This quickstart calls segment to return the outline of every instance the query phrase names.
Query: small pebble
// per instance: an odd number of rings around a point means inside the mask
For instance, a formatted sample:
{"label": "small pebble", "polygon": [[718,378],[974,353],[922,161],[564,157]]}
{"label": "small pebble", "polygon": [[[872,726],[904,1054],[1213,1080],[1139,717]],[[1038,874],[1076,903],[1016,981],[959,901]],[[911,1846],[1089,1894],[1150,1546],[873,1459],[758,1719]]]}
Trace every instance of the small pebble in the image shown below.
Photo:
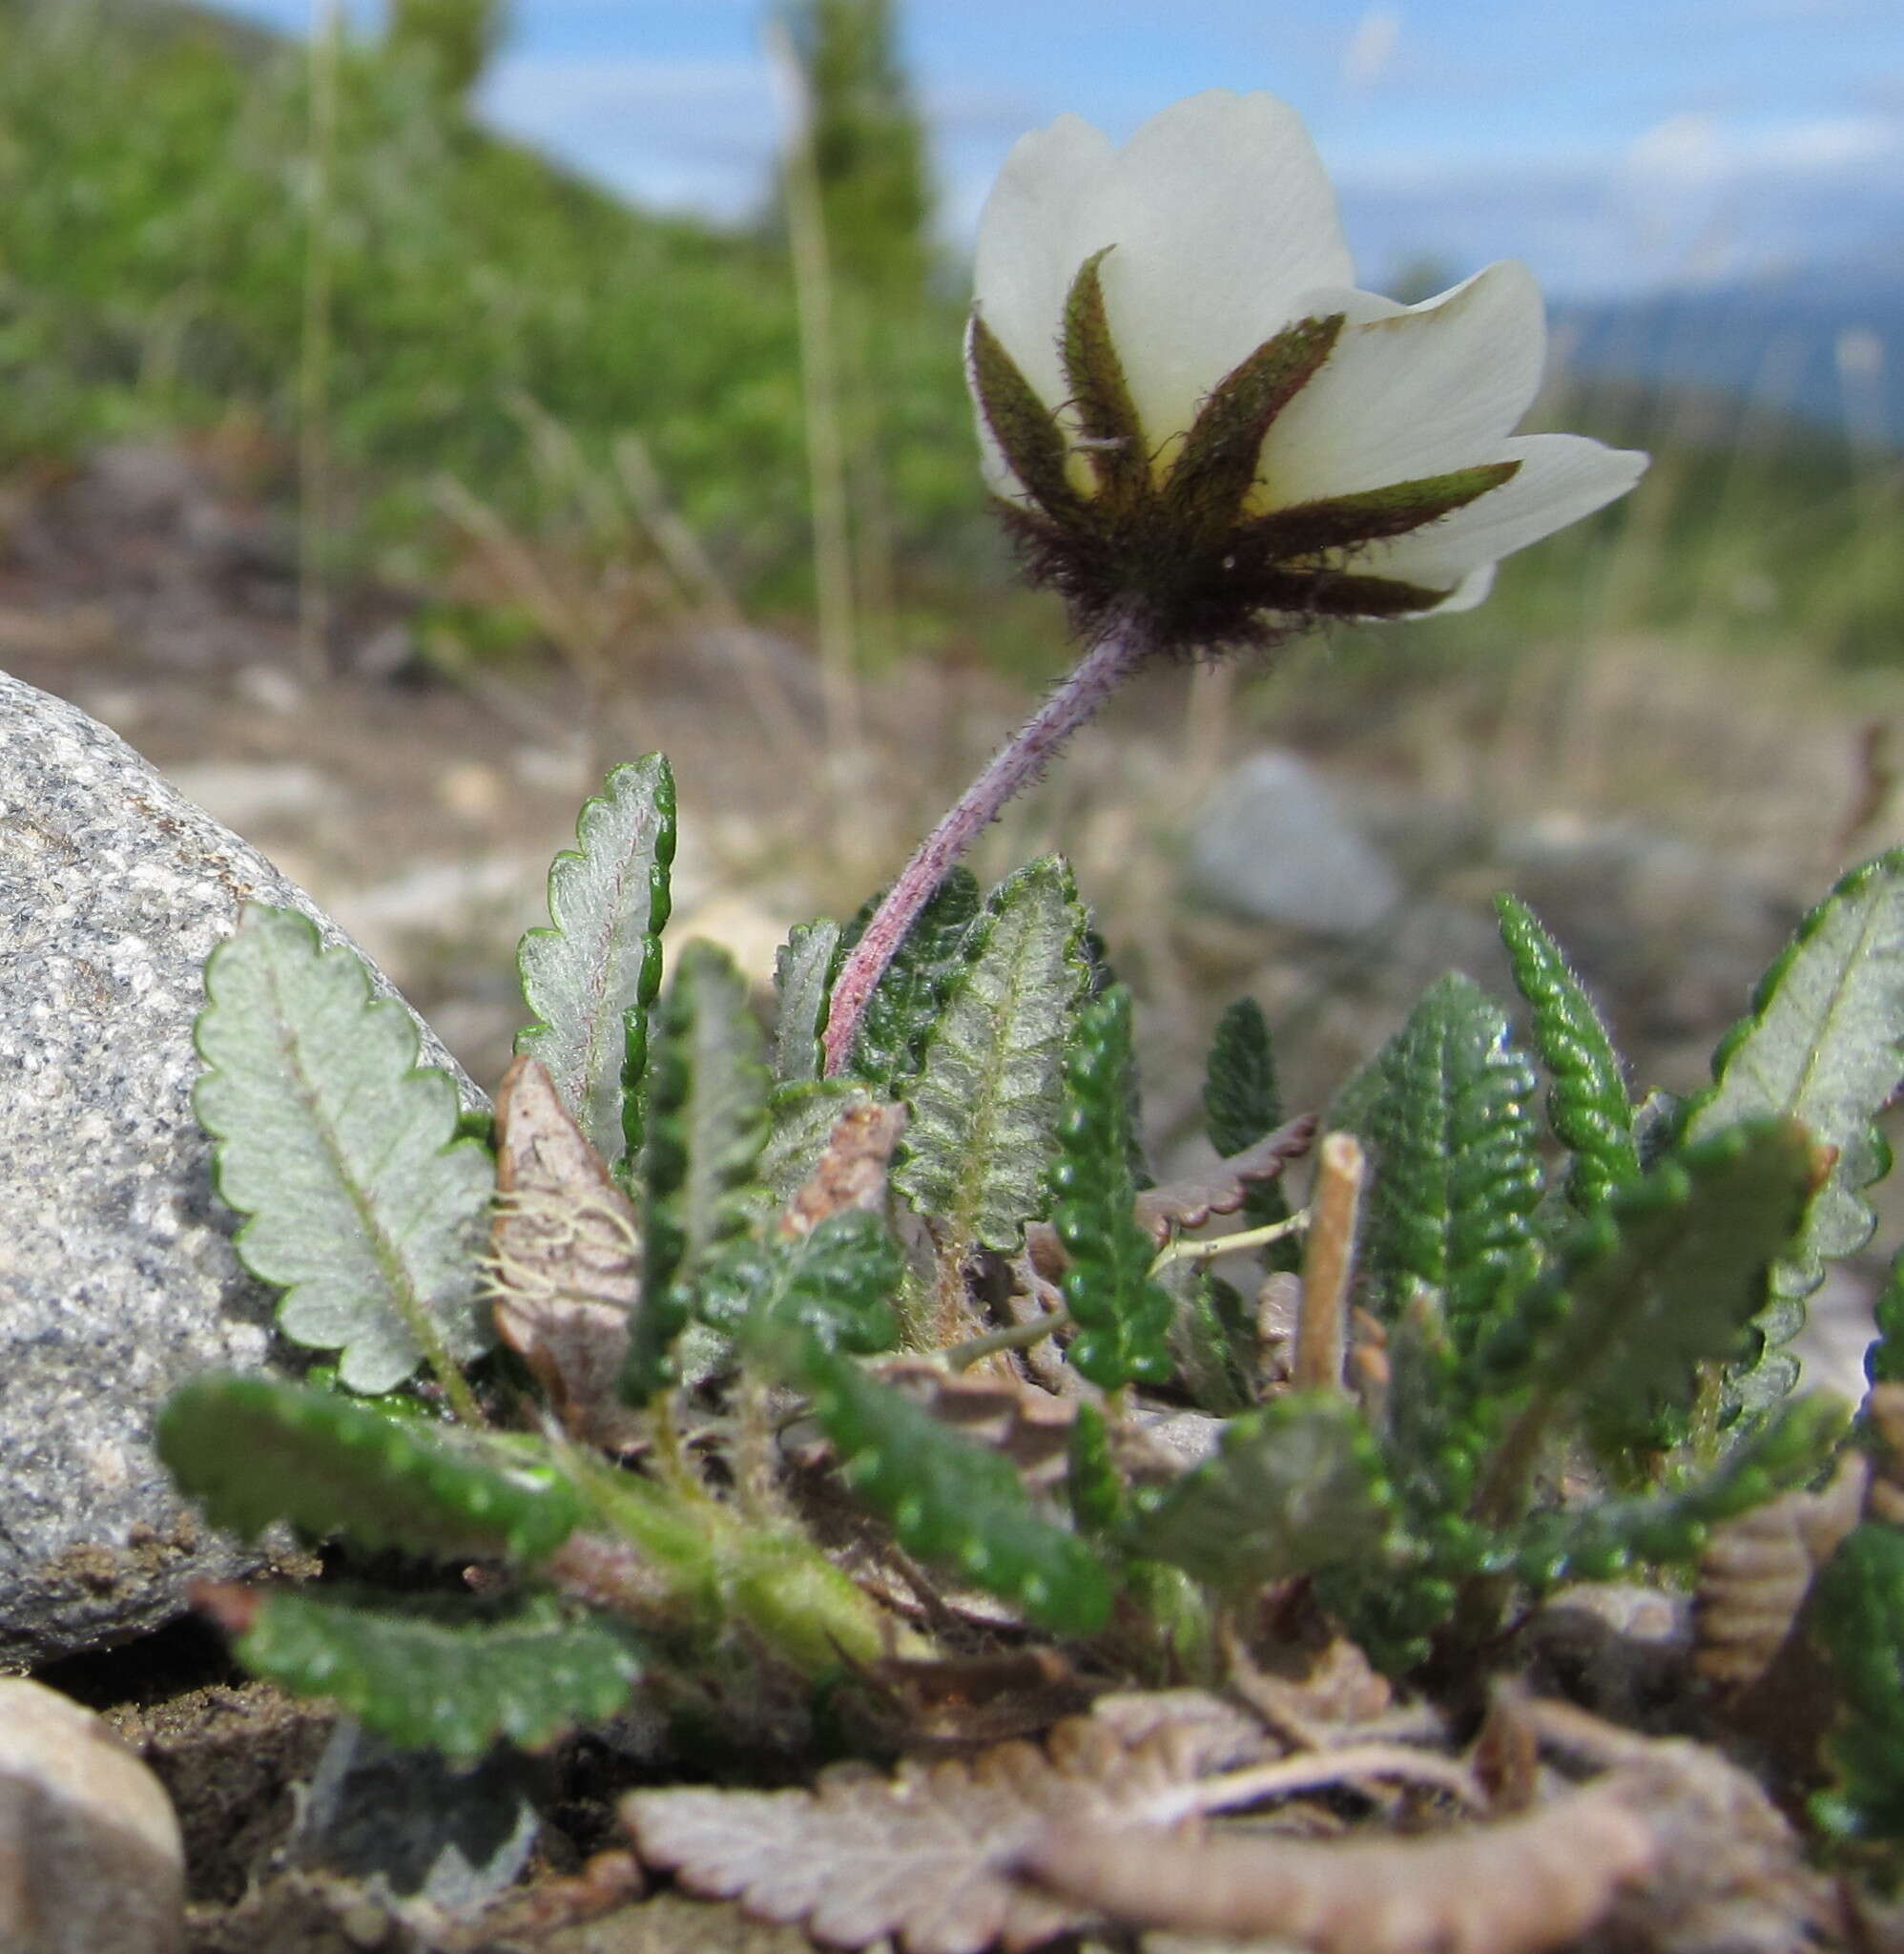
{"label": "small pebble", "polygon": [[169,1798],[152,1772],[97,1716],[54,1691],[24,1678],[0,1678],[0,1954],[176,1954],[182,1944],[184,1874],[181,1836]]}

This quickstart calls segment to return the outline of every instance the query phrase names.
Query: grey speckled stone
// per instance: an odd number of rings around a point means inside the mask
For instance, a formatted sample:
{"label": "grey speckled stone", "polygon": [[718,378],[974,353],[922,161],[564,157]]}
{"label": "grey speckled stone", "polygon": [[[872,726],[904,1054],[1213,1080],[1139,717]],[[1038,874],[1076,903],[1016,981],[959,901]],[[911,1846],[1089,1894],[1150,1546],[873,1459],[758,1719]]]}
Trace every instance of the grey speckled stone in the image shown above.
{"label": "grey speckled stone", "polygon": [[[301,908],[335,942],[342,935],[262,857],[180,796],[134,751],[73,706],[0,674],[0,1669],[22,1668],[146,1631],[180,1611],[188,1581],[230,1577],[259,1559],[208,1534],[174,1494],[150,1445],[154,1413],[176,1382],[207,1367],[260,1367],[271,1356],[273,1295],[242,1272],[229,1242],[235,1220],[211,1195],[209,1144],[193,1116],[190,1094],[200,1068],[191,1042],[204,959],[252,900]],[[482,1098],[427,1032],[423,1057],[451,1071],[469,1104]]]}

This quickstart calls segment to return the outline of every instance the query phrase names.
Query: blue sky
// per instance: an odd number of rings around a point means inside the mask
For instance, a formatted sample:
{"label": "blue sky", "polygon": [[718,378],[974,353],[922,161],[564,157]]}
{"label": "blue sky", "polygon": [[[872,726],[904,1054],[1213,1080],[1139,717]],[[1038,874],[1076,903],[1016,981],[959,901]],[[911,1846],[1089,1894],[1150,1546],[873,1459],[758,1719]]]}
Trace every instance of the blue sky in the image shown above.
{"label": "blue sky", "polygon": [[[934,129],[944,231],[963,240],[997,164],[1019,133],[1073,109],[1120,137],[1163,103],[1209,85],[1273,89],[1304,112],[1333,170],[1364,278],[1376,281],[1418,255],[1460,275],[1498,256],[1525,258],[1551,292],[1581,295],[1847,266],[1894,281],[1904,266],[1904,6],[1890,0],[901,0],[907,56]],[[484,94],[490,120],[645,201],[723,215],[744,214],[761,196],[777,120],[760,37],[761,0],[514,0],[513,35]],[[294,28],[308,21],[312,0],[227,0],[239,10]],[[358,0],[358,17],[375,19],[376,0]]]}

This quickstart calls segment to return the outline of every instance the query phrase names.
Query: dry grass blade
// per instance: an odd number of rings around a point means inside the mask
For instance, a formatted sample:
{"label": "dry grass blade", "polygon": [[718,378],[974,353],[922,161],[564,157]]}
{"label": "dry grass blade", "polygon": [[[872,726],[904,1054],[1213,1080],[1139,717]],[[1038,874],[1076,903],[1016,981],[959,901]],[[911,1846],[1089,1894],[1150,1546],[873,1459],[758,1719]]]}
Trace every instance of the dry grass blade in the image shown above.
{"label": "dry grass blade", "polygon": [[496,1115],[498,1200],[487,1259],[498,1335],[528,1363],[569,1434],[580,1441],[616,1450],[637,1443],[640,1423],[619,1397],[617,1382],[628,1341],[628,1317],[640,1293],[640,1245],[635,1211],[562,1102],[544,1065],[523,1056],[512,1064],[497,1091]]}
{"label": "dry grass blade", "polygon": [[888,1169],[907,1117],[904,1105],[863,1103],[850,1107],[835,1124],[823,1152],[781,1216],[778,1230],[788,1239],[803,1237],[829,1217],[844,1212],[881,1212],[886,1200]]}
{"label": "dry grass blade", "polygon": [[1576,1792],[1527,1817],[1426,1839],[1321,1842],[1266,1838],[1219,1837],[1198,1840],[1066,1818],[1050,1827],[1024,1855],[1024,1866],[1065,1901],[1129,1924],[1232,1937],[1266,1936],[1322,1954],[1542,1954],[1578,1939],[1605,1915],[1623,1885],[1651,1871],[1657,1851],[1645,1820],[1607,1789]]}
{"label": "dry grass blade", "polygon": [[823,1775],[814,1792],[731,1793],[700,1788],[635,1793],[623,1800],[622,1813],[648,1865],[673,1871],[682,1885],[703,1895],[736,1898],[758,1918],[803,1923],[817,1941],[854,1949],[895,1935],[907,1954],[976,1954],[996,1944],[1014,1954],[1085,1924],[1093,1912],[1016,1879],[1010,1869],[1049,1826],[1083,1813],[1107,1825],[1136,1823],[1176,1797],[1214,1757],[1233,1755],[1238,1740],[1232,1718],[1212,1718],[1199,1698],[1131,1743],[1109,1721],[1079,1716],[1059,1724],[1043,1749],[1023,1741],[1001,1744],[973,1758],[902,1764],[891,1779],[853,1765]]}
{"label": "dry grass blade", "polygon": [[1252,1187],[1279,1177],[1288,1164],[1307,1153],[1314,1138],[1317,1120],[1314,1114],[1306,1114],[1289,1122],[1242,1152],[1219,1161],[1210,1170],[1140,1192],[1135,1200],[1135,1216],[1162,1246],[1177,1233],[1200,1227],[1213,1216],[1228,1216],[1240,1211]]}
{"label": "dry grass blade", "polygon": [[1858,1521],[1870,1474],[1865,1458],[1849,1455],[1829,1486],[1819,1493],[1793,1491],[1716,1528],[1700,1560],[1695,1611],[1695,1665],[1703,1677],[1728,1690],[1748,1689],[1766,1675],[1787,1642],[1817,1571]]}

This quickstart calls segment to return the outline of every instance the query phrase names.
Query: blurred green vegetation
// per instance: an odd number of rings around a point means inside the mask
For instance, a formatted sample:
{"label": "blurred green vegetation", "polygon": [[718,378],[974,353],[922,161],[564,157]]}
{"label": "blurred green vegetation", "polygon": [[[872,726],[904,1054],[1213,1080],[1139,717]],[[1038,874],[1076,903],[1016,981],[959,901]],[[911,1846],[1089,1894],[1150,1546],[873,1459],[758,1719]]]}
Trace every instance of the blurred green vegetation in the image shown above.
{"label": "blurred green vegetation", "polygon": [[[427,31],[442,0],[408,9],[412,31],[341,51],[333,168],[316,160],[307,55],[198,9],[151,0],[0,0],[0,468],[76,453],[102,438],[250,424],[289,487],[307,363],[313,223],[328,286],[324,448],[340,486],[325,513],[333,566],[426,591],[458,547],[442,485],[461,483],[526,539],[560,533],[573,508],[534,460],[535,426],[551,424],[604,468],[617,436],[639,434],[670,501],[755,614],[803,614],[813,602],[808,473],[796,286],[778,225],[732,232],[641,213],[467,121],[458,92],[477,47],[449,81]],[[1492,603],[1419,633],[1420,668],[1585,629],[1683,631],[1737,647],[1785,647],[1852,663],[1895,660],[1904,613],[1903,490],[1895,459],[1714,403],[1559,385],[1544,421],[1653,447],[1659,459],[1639,494],[1507,565]],[[1059,653],[1055,608],[1008,594],[1004,557],[983,504],[959,356],[962,307],[948,281],[859,278],[847,254],[847,430],[866,524],[885,566],[887,642],[915,649],[975,641],[1005,662],[1049,664]],[[873,149],[898,237],[916,232],[925,192],[902,118]],[[878,32],[861,92],[876,121],[906,101]],[[1353,675],[1361,638],[1350,633],[1339,661]],[[469,21],[492,35],[497,10],[484,7]]]}

